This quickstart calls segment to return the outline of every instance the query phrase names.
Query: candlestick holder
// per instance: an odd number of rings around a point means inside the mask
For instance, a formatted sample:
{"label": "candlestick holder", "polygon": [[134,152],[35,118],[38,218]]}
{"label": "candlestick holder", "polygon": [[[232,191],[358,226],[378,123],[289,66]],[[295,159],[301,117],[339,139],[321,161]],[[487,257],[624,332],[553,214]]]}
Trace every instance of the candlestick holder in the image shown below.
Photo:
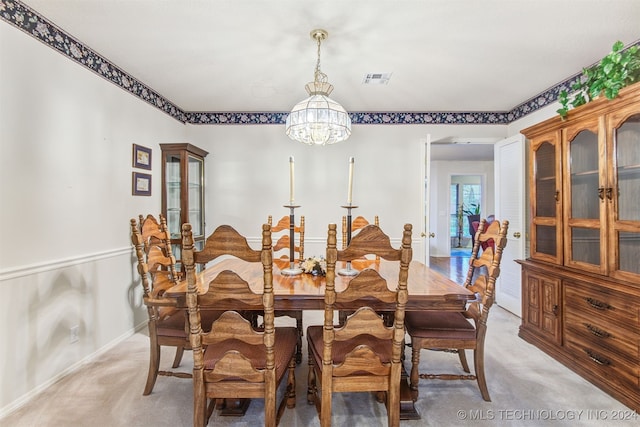
{"label": "candlestick holder", "polygon": [[[352,215],[351,210],[359,207],[355,206],[350,203],[347,205],[343,205],[342,208],[347,208],[347,246],[350,244],[352,232]],[[342,276],[356,276],[360,271],[351,267],[351,263],[352,262],[348,261],[346,267],[346,268],[338,270],[337,273]]]}
{"label": "candlestick holder", "polygon": [[300,207],[300,205],[294,205],[292,201],[290,204],[283,206],[290,209],[289,220],[290,249],[289,253],[290,263],[290,267],[285,269],[281,270],[281,274],[287,276],[294,276],[299,275],[303,273],[302,269],[296,266],[295,261],[295,209]]}

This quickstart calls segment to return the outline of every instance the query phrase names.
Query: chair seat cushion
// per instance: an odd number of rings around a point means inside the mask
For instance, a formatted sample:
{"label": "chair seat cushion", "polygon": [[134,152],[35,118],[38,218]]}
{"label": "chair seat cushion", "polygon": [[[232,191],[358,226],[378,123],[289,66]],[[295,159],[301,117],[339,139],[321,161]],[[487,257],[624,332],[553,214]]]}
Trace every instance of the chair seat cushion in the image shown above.
{"label": "chair seat cushion", "polygon": [[[392,341],[379,339],[369,335],[360,335],[354,339],[343,341],[333,341],[333,361],[334,365],[344,362],[346,355],[359,345],[368,345],[379,356],[383,364],[390,363],[391,359]],[[323,326],[317,325],[307,327],[307,337],[310,357],[314,357],[316,366],[322,367],[322,356],[324,344],[323,341]]]}
{"label": "chair seat cushion", "polygon": [[[232,339],[213,345],[208,345],[204,353],[204,369],[213,369],[218,360],[222,358],[228,350],[236,350],[249,359],[255,369],[264,369],[266,365],[266,347],[263,345],[251,345],[236,339]],[[296,351],[298,333],[296,327],[275,327],[275,342],[274,351],[275,357],[276,377],[280,379],[288,367],[291,360]]]}
{"label": "chair seat cushion", "polygon": [[[187,315],[185,310],[179,310],[168,317],[162,320],[156,322],[157,336],[180,337],[188,338],[188,334],[186,328],[188,328],[186,317]],[[210,331],[212,323],[221,315],[222,311],[206,310],[200,310],[202,330],[206,331]]]}
{"label": "chair seat cushion", "polygon": [[186,314],[184,310],[180,310],[163,319],[156,322],[156,328],[158,337],[159,336],[182,337],[187,338],[187,333],[185,328],[186,320]]}
{"label": "chair seat cushion", "polygon": [[474,340],[476,337],[476,331],[474,326],[461,312],[453,312],[433,311],[427,310],[425,311],[415,311],[407,312],[405,318],[405,326],[407,331],[410,336],[418,338],[440,338],[463,339]]}

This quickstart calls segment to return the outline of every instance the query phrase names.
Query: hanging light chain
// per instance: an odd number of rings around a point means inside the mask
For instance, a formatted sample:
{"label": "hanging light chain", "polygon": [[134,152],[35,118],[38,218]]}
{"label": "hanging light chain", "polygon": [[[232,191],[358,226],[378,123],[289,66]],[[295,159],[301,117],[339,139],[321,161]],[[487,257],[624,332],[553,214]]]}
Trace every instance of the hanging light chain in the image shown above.
{"label": "hanging light chain", "polygon": [[314,75],[314,83],[327,83],[328,79],[327,75],[321,71],[320,65],[321,53],[321,41],[326,37],[325,33],[317,32],[313,34],[317,42],[317,60],[316,67]]}

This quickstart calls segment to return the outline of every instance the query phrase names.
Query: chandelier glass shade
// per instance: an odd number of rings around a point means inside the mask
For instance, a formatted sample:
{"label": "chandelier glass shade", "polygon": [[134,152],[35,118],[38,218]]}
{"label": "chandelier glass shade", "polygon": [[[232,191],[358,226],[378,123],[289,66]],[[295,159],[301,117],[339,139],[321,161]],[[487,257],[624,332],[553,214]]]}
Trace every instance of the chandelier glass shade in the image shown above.
{"label": "chandelier glass shade", "polygon": [[309,97],[295,105],[286,120],[286,133],[291,139],[311,145],[323,145],[337,143],[345,140],[351,135],[351,121],[347,112],[340,104],[333,100],[329,96],[333,89],[332,85],[328,83],[326,74],[322,73],[320,69],[320,49],[321,41],[327,37],[327,32],[323,30],[312,30],[311,35],[317,42],[317,62],[313,82],[308,83],[305,87]]}

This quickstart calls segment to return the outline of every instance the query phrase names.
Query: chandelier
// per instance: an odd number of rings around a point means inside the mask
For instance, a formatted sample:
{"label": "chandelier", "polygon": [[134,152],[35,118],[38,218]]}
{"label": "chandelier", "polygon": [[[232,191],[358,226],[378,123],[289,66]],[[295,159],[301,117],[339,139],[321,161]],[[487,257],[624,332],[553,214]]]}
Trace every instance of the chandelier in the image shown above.
{"label": "chandelier", "polygon": [[286,133],[291,139],[311,145],[318,145],[333,144],[347,139],[351,133],[351,121],[347,112],[340,104],[328,97],[334,87],[328,83],[327,75],[320,70],[320,50],[321,42],[329,35],[325,30],[317,29],[310,32],[311,37],[317,41],[317,61],[313,81],[304,86],[310,97],[296,104],[286,119]]}

